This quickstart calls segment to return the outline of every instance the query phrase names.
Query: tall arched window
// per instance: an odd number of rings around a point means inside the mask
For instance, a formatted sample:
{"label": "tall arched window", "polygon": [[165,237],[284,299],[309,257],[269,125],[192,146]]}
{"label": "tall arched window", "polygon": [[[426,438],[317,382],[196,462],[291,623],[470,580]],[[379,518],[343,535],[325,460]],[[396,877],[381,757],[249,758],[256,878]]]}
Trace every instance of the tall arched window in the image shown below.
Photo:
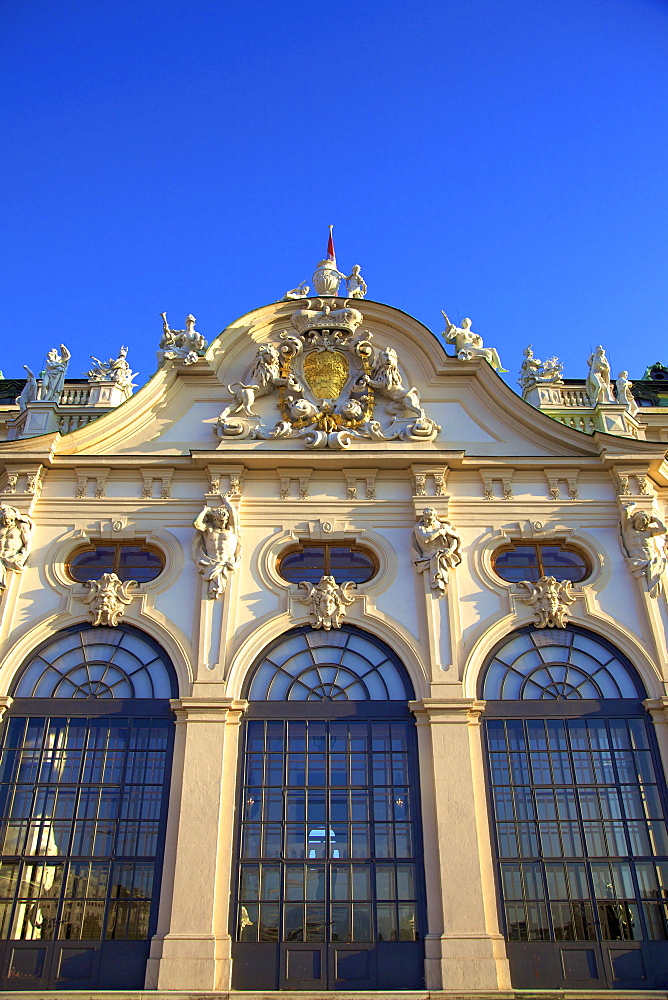
{"label": "tall arched window", "polygon": [[305,627],[286,634],[269,647],[251,671],[247,693],[249,707],[244,727],[237,849],[238,861],[234,907],[233,984],[235,989],[409,989],[423,986],[425,919],[415,727],[407,702],[415,695],[404,667],[385,643],[352,626],[326,632]]}
{"label": "tall arched window", "polygon": [[485,728],[494,825],[494,846],[512,981],[517,988],[656,988],[668,986],[668,831],[666,825],[665,781],[650,720],[642,705],[643,687],[632,665],[608,641],[576,627],[564,629],[524,629],[500,642],[483,675],[481,695],[486,699]]}
{"label": "tall arched window", "polygon": [[142,988],[150,936],[155,932],[173,731],[169,698],[176,694],[174,671],[165,653],[147,636],[131,628],[78,627],[62,632],[39,648],[22,668],[13,687],[13,704],[3,724],[0,768],[0,982],[3,989]]}

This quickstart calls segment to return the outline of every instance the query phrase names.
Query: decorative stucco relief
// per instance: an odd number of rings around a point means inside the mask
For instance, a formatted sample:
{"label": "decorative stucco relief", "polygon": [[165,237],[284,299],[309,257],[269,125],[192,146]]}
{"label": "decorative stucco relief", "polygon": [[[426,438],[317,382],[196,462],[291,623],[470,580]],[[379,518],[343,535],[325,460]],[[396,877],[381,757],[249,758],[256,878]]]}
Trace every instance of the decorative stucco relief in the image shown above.
{"label": "decorative stucco relief", "polygon": [[[215,430],[222,440],[300,438],[308,449],[348,449],[354,439],[421,441],[432,441],[441,429],[424,411],[417,388],[404,386],[396,352],[390,347],[381,350],[370,344],[371,334],[366,331],[357,332],[363,319],[362,313],[344,300],[307,299],[305,307],[292,314],[292,330],[280,333],[278,344],[264,344],[259,347],[251,369],[249,382],[235,382],[226,386],[232,398],[219,415]],[[267,427],[254,409],[257,398],[276,392],[280,418],[273,428]]]}
{"label": "decorative stucco relief", "polygon": [[84,603],[91,605],[89,612],[92,618],[92,626],[111,626],[116,627],[124,613],[125,607],[131,603],[133,596],[129,590],[138,587],[137,581],[132,580],[124,582],[114,573],[104,573],[99,580],[90,580],[84,585],[89,588],[89,594],[83,597]]}

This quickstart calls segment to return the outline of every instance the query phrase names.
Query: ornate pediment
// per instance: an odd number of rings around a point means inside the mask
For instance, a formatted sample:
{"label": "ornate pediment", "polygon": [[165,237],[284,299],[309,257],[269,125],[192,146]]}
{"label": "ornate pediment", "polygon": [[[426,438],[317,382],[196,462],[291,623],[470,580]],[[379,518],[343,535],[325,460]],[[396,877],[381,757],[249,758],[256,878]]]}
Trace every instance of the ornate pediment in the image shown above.
{"label": "ornate pediment", "polygon": [[[230,383],[228,390],[233,397],[217,419],[216,434],[223,439],[268,439],[301,438],[308,448],[349,448],[355,438],[374,440],[433,440],[441,428],[424,413],[417,388],[404,386],[396,352],[391,348],[380,349],[371,344],[371,333],[359,327],[363,321],[362,313],[345,300],[307,300],[306,307],[292,313],[291,329],[280,332],[278,342],[261,345],[258,349],[247,382]],[[267,427],[254,409],[257,398],[275,393],[280,418],[273,427]]]}

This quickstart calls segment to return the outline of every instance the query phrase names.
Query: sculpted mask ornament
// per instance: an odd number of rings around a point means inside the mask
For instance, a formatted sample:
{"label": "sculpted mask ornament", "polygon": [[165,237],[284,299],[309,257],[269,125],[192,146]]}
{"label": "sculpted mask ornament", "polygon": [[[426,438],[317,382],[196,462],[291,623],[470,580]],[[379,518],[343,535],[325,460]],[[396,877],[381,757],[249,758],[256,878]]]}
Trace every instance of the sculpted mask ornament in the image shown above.
{"label": "sculpted mask ornament", "polygon": [[568,606],[575,602],[575,597],[571,594],[572,582],[566,580],[559,582],[552,576],[542,576],[535,585],[528,581],[518,582],[517,586],[527,590],[527,596],[521,598],[527,605],[534,606],[534,623],[536,628],[565,628],[569,615]]}
{"label": "sculpted mask ornament", "polygon": [[90,612],[93,626],[117,626],[125,611],[125,607],[131,603],[133,595],[129,591],[138,586],[137,581],[131,580],[123,583],[115,573],[104,573],[99,580],[89,580],[86,584],[90,591],[88,595],[83,598],[84,603],[91,605]]}
{"label": "sculpted mask ornament", "polygon": [[[219,415],[215,430],[219,437],[264,439],[301,438],[308,448],[348,448],[354,439],[432,441],[440,429],[424,412],[416,387],[405,388],[399,371],[397,353],[391,348],[379,351],[370,342],[371,335],[365,330],[357,331],[363,320],[362,313],[343,299],[307,299],[304,308],[296,309],[291,318],[292,330],[281,332],[279,344],[268,343],[259,347],[247,382],[230,383],[227,388],[233,398]],[[281,418],[273,428],[267,428],[253,408],[257,398],[275,392],[278,396],[277,403]],[[381,421],[375,411],[378,394],[388,401],[383,411],[391,418]]]}
{"label": "sculpted mask ornament", "polygon": [[446,325],[446,329],[443,335],[447,343],[454,344],[457,358],[463,361],[468,361],[476,357],[483,357],[498,372],[506,372],[507,370],[503,368],[497,351],[493,348],[484,348],[482,338],[471,330],[471,321],[468,317],[462,320],[462,327],[457,327],[452,323],[446,313],[442,310]]}
{"label": "sculpted mask ornament", "polygon": [[439,518],[436,509],[429,507],[424,509],[421,517],[415,525],[413,533],[413,560],[417,571],[421,573],[429,571],[431,586],[437,592],[436,597],[442,597],[447,587],[449,570],[459,565],[462,560],[460,535],[450,522]]}
{"label": "sculpted mask ornament", "polygon": [[333,576],[323,575],[316,587],[304,581],[299,584],[299,588],[306,591],[306,596],[296,598],[300,602],[309,606],[311,623],[314,629],[322,628],[326,630],[333,628],[340,628],[340,619],[346,615],[345,608],[353,603],[355,596],[348,593],[351,588],[355,588],[356,584],[352,582],[346,582],[338,586]]}
{"label": "sculpted mask ornament", "polygon": [[624,507],[621,522],[621,535],[623,548],[632,574],[637,577],[644,576],[647,582],[648,591],[651,597],[656,598],[664,589],[665,584],[664,577],[668,559],[666,553],[666,539],[668,531],[662,520],[654,514],[637,508],[635,504],[629,504]]}
{"label": "sculpted mask ornament", "polygon": [[7,589],[7,571],[21,572],[24,567],[30,551],[33,528],[33,521],[29,516],[21,514],[17,509],[12,506],[3,504],[0,508],[0,593]]}
{"label": "sculpted mask ornament", "polygon": [[187,365],[195,363],[200,355],[207,348],[207,342],[204,337],[195,330],[196,318],[191,314],[186,317],[184,330],[176,330],[169,328],[166,313],[161,313],[163,324],[163,333],[157,354],[158,366],[165,359],[180,359]]}
{"label": "sculpted mask ornament", "polygon": [[200,573],[208,585],[208,597],[215,600],[224,593],[230,576],[240,560],[241,541],[237,523],[237,513],[225,495],[222,507],[214,508],[205,506],[194,522],[194,527],[198,533],[194,541],[194,556]]}

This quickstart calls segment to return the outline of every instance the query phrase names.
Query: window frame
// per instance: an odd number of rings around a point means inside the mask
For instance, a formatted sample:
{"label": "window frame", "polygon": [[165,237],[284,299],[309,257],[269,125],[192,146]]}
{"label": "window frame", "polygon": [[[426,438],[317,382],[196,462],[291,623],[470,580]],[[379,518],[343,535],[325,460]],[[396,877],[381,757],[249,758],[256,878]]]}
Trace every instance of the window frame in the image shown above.
{"label": "window frame", "polygon": [[276,572],[282,581],[293,585],[302,581],[289,580],[283,574],[281,570],[282,563],[288,556],[303,552],[307,549],[324,549],[324,567],[321,575],[331,575],[331,567],[330,550],[337,548],[347,549],[352,552],[360,552],[372,562],[373,570],[368,579],[357,585],[365,585],[373,580],[379,572],[379,561],[375,553],[370,547],[339,539],[328,539],[321,541],[308,541],[295,543],[282,551],[276,558]]}
{"label": "window frame", "polygon": [[557,537],[548,539],[520,540],[512,540],[507,542],[495,549],[492,555],[492,569],[496,576],[506,584],[515,584],[516,581],[507,579],[498,571],[496,566],[498,557],[506,553],[514,551],[520,548],[533,549],[535,553],[539,579],[546,575],[541,551],[542,547],[558,547],[560,551],[573,553],[581,559],[584,564],[584,575],[578,580],[571,582],[575,585],[579,585],[589,580],[593,572],[592,562],[587,553],[580,547],[565,539]]}
{"label": "window frame", "polygon": [[[139,585],[144,586],[152,583],[160,577],[165,570],[166,562],[165,555],[159,547],[142,539],[124,540],[113,539],[109,540],[97,539],[89,541],[87,544],[78,546],[68,557],[65,563],[66,572],[69,578],[76,583],[83,584],[87,582],[77,578],[72,570],[72,563],[77,557],[86,553],[93,552],[99,548],[110,548],[114,549],[113,567],[110,572],[114,573],[121,579],[119,571],[120,565],[121,553],[124,548],[131,548],[149,552],[159,558],[161,563],[160,571],[150,581],[144,581]],[[88,579],[100,579],[94,577]]]}

